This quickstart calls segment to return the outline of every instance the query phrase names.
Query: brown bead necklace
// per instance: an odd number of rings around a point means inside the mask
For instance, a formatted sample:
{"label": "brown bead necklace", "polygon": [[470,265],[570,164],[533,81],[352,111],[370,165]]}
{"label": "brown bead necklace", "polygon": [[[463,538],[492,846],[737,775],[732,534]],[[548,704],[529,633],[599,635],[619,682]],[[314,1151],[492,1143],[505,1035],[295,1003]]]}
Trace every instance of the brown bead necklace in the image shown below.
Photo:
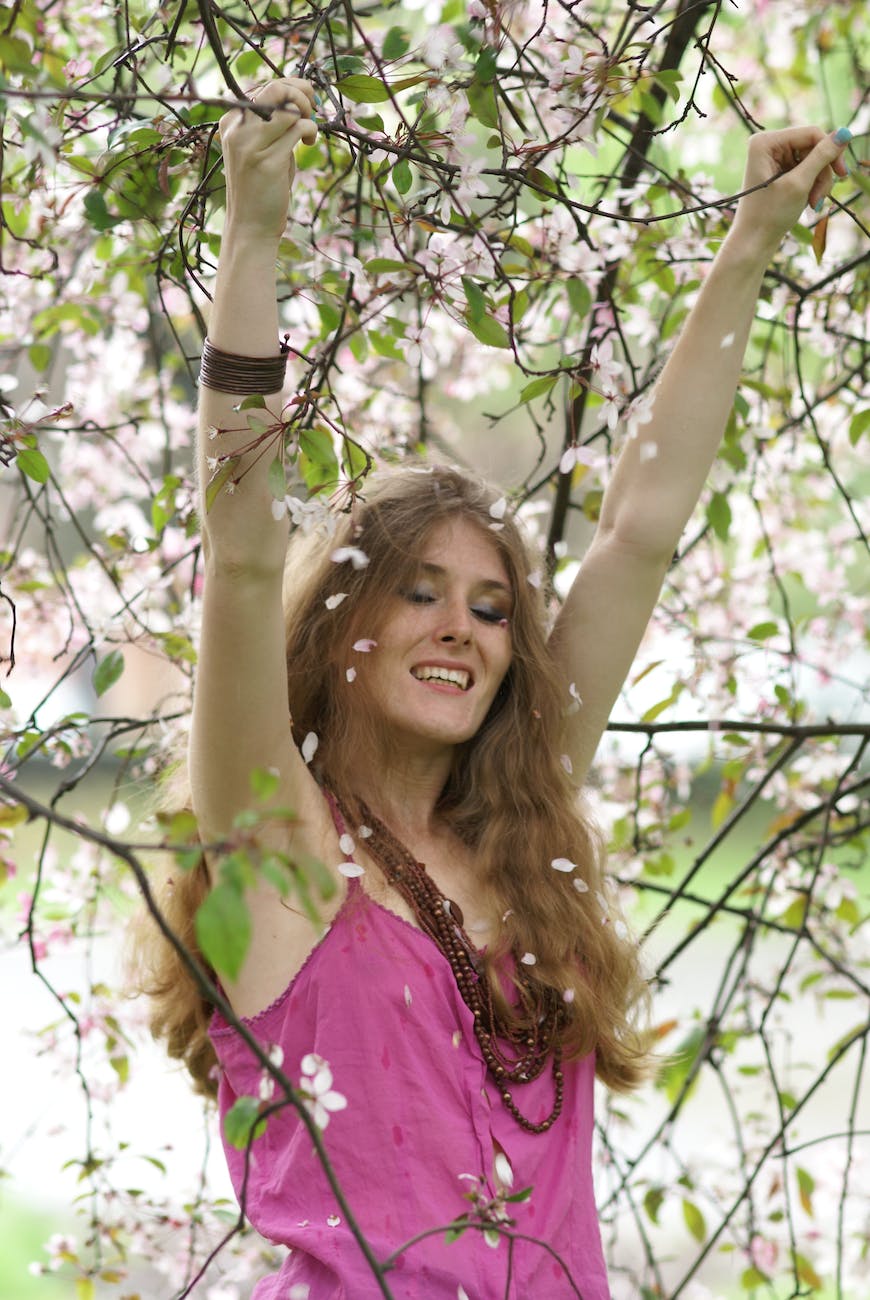
{"label": "brown bead necklace", "polygon": [[[521,962],[517,961],[515,978],[520,998],[519,1014],[507,1016],[494,1002],[490,980],[480,955],[465,930],[461,908],[442,893],[423,865],[362,802],[359,810],[370,833],[364,846],[385,877],[410,906],[421,929],[435,942],[450,964],[461,995],[472,1014],[475,1034],[484,1060],[507,1109],[526,1131],[542,1134],[554,1124],[563,1107],[564,1085],[560,1031],[566,1018],[562,1000],[557,991],[534,980]],[[555,1092],[552,1113],[541,1123],[532,1123],[518,1109],[508,1084],[529,1082],[541,1075],[551,1057]]]}

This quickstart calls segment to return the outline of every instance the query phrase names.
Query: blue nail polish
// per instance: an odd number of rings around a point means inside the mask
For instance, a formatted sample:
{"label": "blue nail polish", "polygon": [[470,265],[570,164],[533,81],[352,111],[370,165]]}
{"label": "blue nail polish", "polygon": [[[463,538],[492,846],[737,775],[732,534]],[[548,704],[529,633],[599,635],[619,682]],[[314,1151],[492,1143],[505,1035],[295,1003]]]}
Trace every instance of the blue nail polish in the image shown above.
{"label": "blue nail polish", "polygon": [[825,201],[823,197],[815,204],[813,210],[817,213],[821,213]]}
{"label": "blue nail polish", "polygon": [[852,133],[848,127],[841,127],[834,133],[834,142],[839,145],[844,145],[849,143],[853,138]]}
{"label": "blue nail polish", "polygon": [[314,103],[316,107],[320,106],[322,102],[321,96],[316,93],[314,95]]}

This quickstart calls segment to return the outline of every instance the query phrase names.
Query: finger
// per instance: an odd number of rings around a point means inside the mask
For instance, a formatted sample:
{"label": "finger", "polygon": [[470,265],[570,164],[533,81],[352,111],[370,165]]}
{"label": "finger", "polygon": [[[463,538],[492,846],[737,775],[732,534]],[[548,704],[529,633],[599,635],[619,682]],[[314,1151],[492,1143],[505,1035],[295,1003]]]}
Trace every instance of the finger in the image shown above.
{"label": "finger", "polygon": [[279,78],[265,84],[256,91],[253,96],[258,105],[274,105],[278,107],[291,103],[295,104],[300,113],[307,116],[314,110],[315,93],[310,83],[298,78]]}
{"label": "finger", "polygon": [[844,129],[824,135],[794,169],[793,178],[805,185],[808,203],[814,207],[827,195],[833,183],[835,165],[841,161],[843,152],[851,137]]}

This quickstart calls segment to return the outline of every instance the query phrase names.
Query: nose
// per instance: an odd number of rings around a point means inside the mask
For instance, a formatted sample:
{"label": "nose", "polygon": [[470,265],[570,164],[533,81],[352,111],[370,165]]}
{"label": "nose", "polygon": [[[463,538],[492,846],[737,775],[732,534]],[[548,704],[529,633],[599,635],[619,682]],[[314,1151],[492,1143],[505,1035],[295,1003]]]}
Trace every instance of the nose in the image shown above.
{"label": "nose", "polygon": [[447,604],[442,626],[437,635],[437,639],[445,644],[469,644],[472,638],[472,624],[470,612],[464,600],[454,599]]}

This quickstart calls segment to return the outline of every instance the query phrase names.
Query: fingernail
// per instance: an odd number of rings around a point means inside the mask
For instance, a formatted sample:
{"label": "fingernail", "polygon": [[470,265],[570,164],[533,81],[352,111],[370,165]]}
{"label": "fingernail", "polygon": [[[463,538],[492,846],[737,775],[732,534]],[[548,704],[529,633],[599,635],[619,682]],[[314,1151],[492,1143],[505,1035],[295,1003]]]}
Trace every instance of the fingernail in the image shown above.
{"label": "fingernail", "polygon": [[315,106],[319,107],[322,102],[322,97],[315,92],[314,97],[314,102]]}
{"label": "fingernail", "polygon": [[813,209],[816,213],[820,213],[822,211],[825,201],[823,196],[814,206]]}
{"label": "fingernail", "polygon": [[848,127],[841,127],[834,133],[834,142],[839,145],[847,145],[853,138],[852,133]]}

